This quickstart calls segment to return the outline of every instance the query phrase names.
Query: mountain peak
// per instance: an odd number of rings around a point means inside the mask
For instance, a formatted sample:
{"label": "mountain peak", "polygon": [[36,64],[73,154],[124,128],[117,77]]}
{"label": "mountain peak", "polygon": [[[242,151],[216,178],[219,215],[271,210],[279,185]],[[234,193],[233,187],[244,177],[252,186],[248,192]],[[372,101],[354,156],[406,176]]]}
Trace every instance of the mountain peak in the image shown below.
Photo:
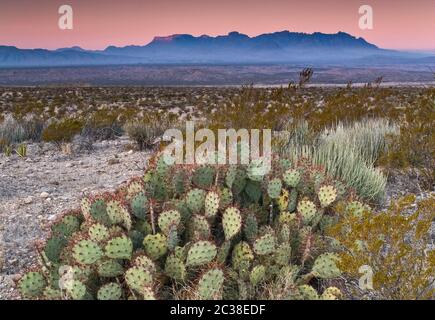
{"label": "mountain peak", "polygon": [[361,38],[357,38],[347,33],[340,31],[333,34],[327,34],[319,32],[311,33],[292,32],[287,30],[267,33],[251,37],[237,31],[232,31],[225,35],[210,36],[205,34],[198,36],[187,34],[175,34],[163,36],[156,36],[148,45],[130,45],[122,47],[110,46],[101,51],[87,51],[77,46],[69,48],[62,48],[55,50],[23,50],[12,47],[0,47],[0,65],[61,65],[72,63],[81,65],[92,63],[98,64],[165,63],[306,63],[312,64],[317,62],[340,63],[383,52],[383,50]]}

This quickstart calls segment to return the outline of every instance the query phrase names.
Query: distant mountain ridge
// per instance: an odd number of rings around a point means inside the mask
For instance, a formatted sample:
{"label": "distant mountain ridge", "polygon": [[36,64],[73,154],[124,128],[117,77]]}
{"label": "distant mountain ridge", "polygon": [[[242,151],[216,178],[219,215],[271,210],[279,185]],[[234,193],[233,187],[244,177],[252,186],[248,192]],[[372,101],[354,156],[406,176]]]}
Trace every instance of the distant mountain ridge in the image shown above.
{"label": "distant mountain ridge", "polygon": [[206,35],[196,37],[189,34],[178,34],[154,38],[151,42],[143,46],[134,45],[122,47],[110,46],[103,50],[85,50],[79,47],[61,48],[56,50],[34,49],[20,49],[10,46],[0,46],[0,67],[69,66],[92,65],[155,64],[216,64],[273,63],[346,64],[382,61],[389,61],[389,57],[394,57],[394,63],[400,63],[401,59],[424,58],[428,55],[420,55],[381,49],[361,38],[357,38],[344,32],[329,34],[317,32],[311,34],[285,31],[263,34],[253,37],[237,32],[232,32],[228,34],[214,37]]}

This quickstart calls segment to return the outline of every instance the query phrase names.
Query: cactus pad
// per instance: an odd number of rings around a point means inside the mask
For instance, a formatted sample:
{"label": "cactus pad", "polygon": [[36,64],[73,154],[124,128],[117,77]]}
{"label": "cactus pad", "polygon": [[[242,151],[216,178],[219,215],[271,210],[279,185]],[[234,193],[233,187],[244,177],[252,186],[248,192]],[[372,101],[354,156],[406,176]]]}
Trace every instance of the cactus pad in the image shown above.
{"label": "cactus pad", "polygon": [[342,293],[341,292],[338,288],[334,287],[327,287],[329,288],[325,289],[320,298],[320,299],[325,300],[337,300],[341,298],[342,297]]}
{"label": "cactus pad", "polygon": [[318,197],[322,208],[328,207],[330,205],[336,200],[337,196],[337,192],[334,186],[329,185],[327,186],[323,186],[319,189],[318,193]]}
{"label": "cactus pad", "polygon": [[317,210],[316,206],[312,201],[308,200],[304,199],[306,200],[301,200],[298,204],[297,209],[300,214],[301,214],[304,224],[307,224],[311,222],[315,216],[317,212]]}
{"label": "cactus pad", "polygon": [[200,278],[198,284],[197,291],[200,298],[206,300],[221,299],[222,289],[225,278],[224,279],[224,274],[222,270],[217,268],[214,268],[204,273]]}
{"label": "cactus pad", "polygon": [[183,261],[177,255],[173,254],[170,254],[166,260],[165,265],[165,272],[168,276],[177,281],[184,281],[186,278],[187,273],[186,272],[186,267]]}
{"label": "cactus pad", "polygon": [[205,191],[200,189],[193,189],[188,192],[188,193],[186,197],[186,203],[189,209],[194,213],[200,213],[204,206],[205,196]]}
{"label": "cactus pad", "polygon": [[139,293],[143,293],[144,288],[148,286],[151,286],[153,282],[153,278],[151,272],[148,270],[144,268],[136,266],[135,266],[128,269],[125,274],[125,280],[130,289],[131,289]]}
{"label": "cactus pad", "polygon": [[65,282],[65,289],[68,295],[74,300],[81,300],[85,298],[86,294],[86,287],[81,281],[75,280],[69,280]]}
{"label": "cactus pad", "polygon": [[203,216],[198,215],[194,215],[189,223],[188,229],[189,237],[190,240],[198,240],[207,239],[210,237],[211,233],[210,225],[206,218]]}
{"label": "cactus pad", "polygon": [[249,278],[251,285],[255,286],[257,285],[265,279],[266,275],[266,267],[263,265],[258,265],[252,268]]}
{"label": "cactus pad", "polygon": [[330,279],[338,277],[341,275],[341,272],[337,265],[339,261],[339,257],[335,254],[331,253],[325,253],[317,257],[312,268],[312,273],[315,277],[323,279]]}
{"label": "cactus pad", "polygon": [[213,167],[205,166],[204,167],[200,167],[196,169],[194,173],[192,178],[192,182],[198,187],[204,189],[208,188],[213,184],[215,175],[215,170]]}
{"label": "cactus pad", "polygon": [[107,226],[111,226],[111,222],[109,217],[107,213],[107,206],[104,200],[100,199],[98,199],[93,202],[92,202],[89,210],[90,216],[92,219],[103,224]]}
{"label": "cactus pad", "polygon": [[270,198],[275,199],[279,198],[281,194],[282,186],[282,182],[280,179],[276,178],[274,179],[272,179],[268,184],[267,188],[267,192]]}
{"label": "cactus pad", "polygon": [[216,257],[217,253],[217,249],[216,245],[211,242],[207,241],[198,241],[191,246],[189,250],[187,255],[186,266],[190,267],[194,267],[209,263]]}
{"label": "cactus pad", "polygon": [[220,198],[219,209],[224,209],[231,205],[233,202],[233,196],[231,190],[227,188],[223,188],[220,193]]}
{"label": "cactus pad", "polygon": [[274,235],[269,233],[266,233],[266,234],[256,239],[253,245],[254,252],[259,255],[265,255],[273,253],[275,249],[276,244],[276,240]]}
{"label": "cactus pad", "polygon": [[121,286],[117,283],[110,283],[103,285],[98,291],[97,296],[98,300],[119,300],[122,296],[122,290]]}
{"label": "cactus pad", "polygon": [[283,179],[286,185],[290,187],[295,188],[297,187],[301,179],[301,174],[298,170],[292,169],[288,169],[283,175]]}
{"label": "cactus pad", "polygon": [[75,260],[80,264],[89,265],[87,264],[92,264],[98,261],[103,255],[103,251],[96,242],[88,240],[82,240],[75,244],[72,250],[72,255]]}
{"label": "cactus pad", "polygon": [[135,258],[133,263],[135,266],[139,266],[149,270],[149,271],[153,273],[157,270],[155,262],[151,259],[145,255],[140,255],[136,257]]}
{"label": "cactus pad", "polygon": [[109,217],[112,224],[118,224],[123,226],[128,230],[130,230],[132,222],[131,219],[130,215],[127,209],[118,201],[112,200],[114,201],[109,201],[107,204],[107,213]]}
{"label": "cactus pad", "polygon": [[167,251],[167,241],[166,237],[162,234],[157,233],[159,234],[151,235],[147,235],[144,239],[143,243],[145,250],[146,253],[151,259],[156,260],[165,255]]}
{"label": "cactus pad", "polygon": [[278,207],[280,212],[286,211],[288,209],[289,201],[289,192],[285,189],[283,189],[281,194],[277,200]]}
{"label": "cactus pad", "polygon": [[298,287],[299,299],[304,300],[317,300],[319,299],[317,291],[311,286],[309,285],[302,285]]}
{"label": "cactus pad", "polygon": [[242,225],[242,218],[239,209],[238,209],[234,207],[230,207],[225,210],[225,211],[222,216],[222,225],[226,240],[232,239],[234,236],[240,232]]}
{"label": "cactus pad", "polygon": [[245,270],[249,269],[251,263],[254,259],[254,255],[248,243],[244,242],[240,242],[234,247],[232,255],[232,264],[234,269],[237,270]]}
{"label": "cactus pad", "polygon": [[145,219],[149,209],[149,203],[148,199],[144,193],[140,192],[132,198],[130,204],[133,215],[140,219],[144,220]]}
{"label": "cactus pad", "polygon": [[124,235],[123,235],[110,239],[112,240],[109,240],[105,247],[105,252],[107,257],[114,259],[130,259],[133,251],[133,245],[132,240],[128,237]]}
{"label": "cactus pad", "polygon": [[181,221],[181,214],[176,210],[168,210],[170,211],[165,211],[160,214],[158,218],[158,223],[159,227],[165,235],[168,235],[171,228],[171,227],[175,226],[175,228],[177,228]]}
{"label": "cactus pad", "polygon": [[97,242],[101,242],[106,240],[111,236],[107,227],[100,223],[96,223],[94,224],[93,224],[89,227],[88,232],[89,238],[93,241]]}
{"label": "cactus pad", "polygon": [[124,272],[123,266],[116,260],[111,259],[107,259],[98,263],[97,270],[99,276],[104,278],[105,277],[116,277],[122,275]]}
{"label": "cactus pad", "polygon": [[44,277],[41,273],[37,272],[29,272],[23,276],[19,282],[18,286],[22,295],[26,298],[32,298],[42,294],[44,289],[46,285],[46,281]]}
{"label": "cactus pad", "polygon": [[220,199],[219,194],[213,191],[209,191],[211,192],[208,192],[205,198],[205,217],[207,218],[211,218],[215,217],[218,211]]}

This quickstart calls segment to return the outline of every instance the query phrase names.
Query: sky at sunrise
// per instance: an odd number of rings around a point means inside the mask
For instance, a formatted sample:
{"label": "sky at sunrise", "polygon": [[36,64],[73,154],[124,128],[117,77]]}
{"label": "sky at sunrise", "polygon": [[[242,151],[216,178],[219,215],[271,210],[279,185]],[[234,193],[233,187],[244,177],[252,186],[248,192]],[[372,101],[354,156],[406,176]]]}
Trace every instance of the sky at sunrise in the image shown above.
{"label": "sky at sunrise", "polygon": [[[383,48],[415,50],[435,50],[435,0],[315,0],[311,1],[275,0],[160,0],[153,1],[139,0],[0,0],[0,45],[12,45],[21,48],[46,48],[51,49],[63,47],[80,46],[86,49],[102,49],[110,45],[122,46],[129,45],[146,45],[156,36],[185,33],[196,35],[208,34],[212,36],[226,34],[232,30],[254,36],[259,34],[285,30],[310,33],[315,32],[334,33],[341,31],[360,37]],[[58,7],[66,4],[72,6],[74,14],[73,18],[73,30],[60,30],[58,26]],[[363,4],[373,6],[374,22],[373,30],[360,30],[358,25],[359,17],[358,9]]]}

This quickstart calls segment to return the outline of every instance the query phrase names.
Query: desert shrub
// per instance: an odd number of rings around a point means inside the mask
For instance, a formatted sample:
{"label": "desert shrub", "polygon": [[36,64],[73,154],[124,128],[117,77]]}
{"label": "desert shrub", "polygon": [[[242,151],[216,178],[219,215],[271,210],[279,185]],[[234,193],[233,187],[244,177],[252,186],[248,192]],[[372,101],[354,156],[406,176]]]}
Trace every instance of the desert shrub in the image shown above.
{"label": "desert shrub", "polygon": [[137,145],[140,150],[151,149],[155,144],[159,138],[161,138],[166,130],[171,127],[171,122],[164,118],[160,117],[156,115],[152,115],[143,118],[128,122],[125,124],[124,129],[127,134]]}
{"label": "desert shrub", "polygon": [[417,100],[412,108],[403,110],[400,122],[400,135],[390,137],[392,144],[388,151],[383,154],[378,163],[388,169],[400,169],[415,168],[420,170],[425,177],[426,181],[425,186],[431,190],[435,182],[435,135],[434,131],[435,121],[435,89],[426,95],[423,95]]}
{"label": "desert shrub", "polygon": [[281,124],[281,121],[289,111],[280,101],[283,89],[275,89],[274,93],[276,100],[272,99],[268,99],[266,95],[260,90],[256,89],[251,86],[245,86],[238,93],[217,107],[217,109],[211,114],[207,115],[208,124],[211,129],[228,129],[232,128],[237,130],[240,129],[268,129],[277,130]]}
{"label": "desert shrub", "polygon": [[[334,204],[338,198],[346,202],[346,197],[324,173],[302,162],[294,164],[285,159],[274,161],[272,170],[267,175],[259,175],[257,169],[260,163],[254,162],[247,166],[226,166],[168,165],[161,158],[153,158],[144,176],[135,179],[113,194],[108,193],[84,198],[80,209],[67,213],[51,226],[51,235],[45,244],[39,248],[41,265],[26,272],[17,284],[24,298],[57,299],[239,299],[277,298],[286,299],[337,299],[341,294],[337,288],[319,289],[324,280],[337,278],[340,274],[337,256],[328,250],[329,241],[321,232],[334,215]],[[323,175],[322,183],[317,179]]]}
{"label": "desert shrub", "polygon": [[54,122],[50,124],[43,130],[42,135],[42,140],[45,142],[50,142],[54,143],[60,147],[64,143],[68,143],[72,141],[75,136],[79,134],[82,130],[83,126],[83,121],[79,119],[75,118],[65,118],[58,121]]}
{"label": "desert shrub", "polygon": [[[435,196],[431,196],[427,199],[416,201],[415,196],[410,195],[391,203],[390,207],[385,212],[376,212],[369,210],[351,210],[343,204],[337,210],[340,216],[340,221],[329,229],[328,234],[338,240],[342,249],[340,255],[341,259],[339,263],[340,268],[348,275],[355,278],[360,278],[359,268],[365,264],[373,269],[373,285],[374,291],[370,294],[380,299],[392,299],[396,300],[411,299],[434,299],[435,251],[430,246],[430,228],[434,218]],[[350,293],[356,297],[361,297],[364,293],[356,288]]]}
{"label": "desert shrub", "polygon": [[105,110],[99,110],[88,116],[83,128],[82,135],[88,136],[91,140],[108,140],[116,138],[122,134],[122,125],[118,118],[119,114],[115,111]]}

